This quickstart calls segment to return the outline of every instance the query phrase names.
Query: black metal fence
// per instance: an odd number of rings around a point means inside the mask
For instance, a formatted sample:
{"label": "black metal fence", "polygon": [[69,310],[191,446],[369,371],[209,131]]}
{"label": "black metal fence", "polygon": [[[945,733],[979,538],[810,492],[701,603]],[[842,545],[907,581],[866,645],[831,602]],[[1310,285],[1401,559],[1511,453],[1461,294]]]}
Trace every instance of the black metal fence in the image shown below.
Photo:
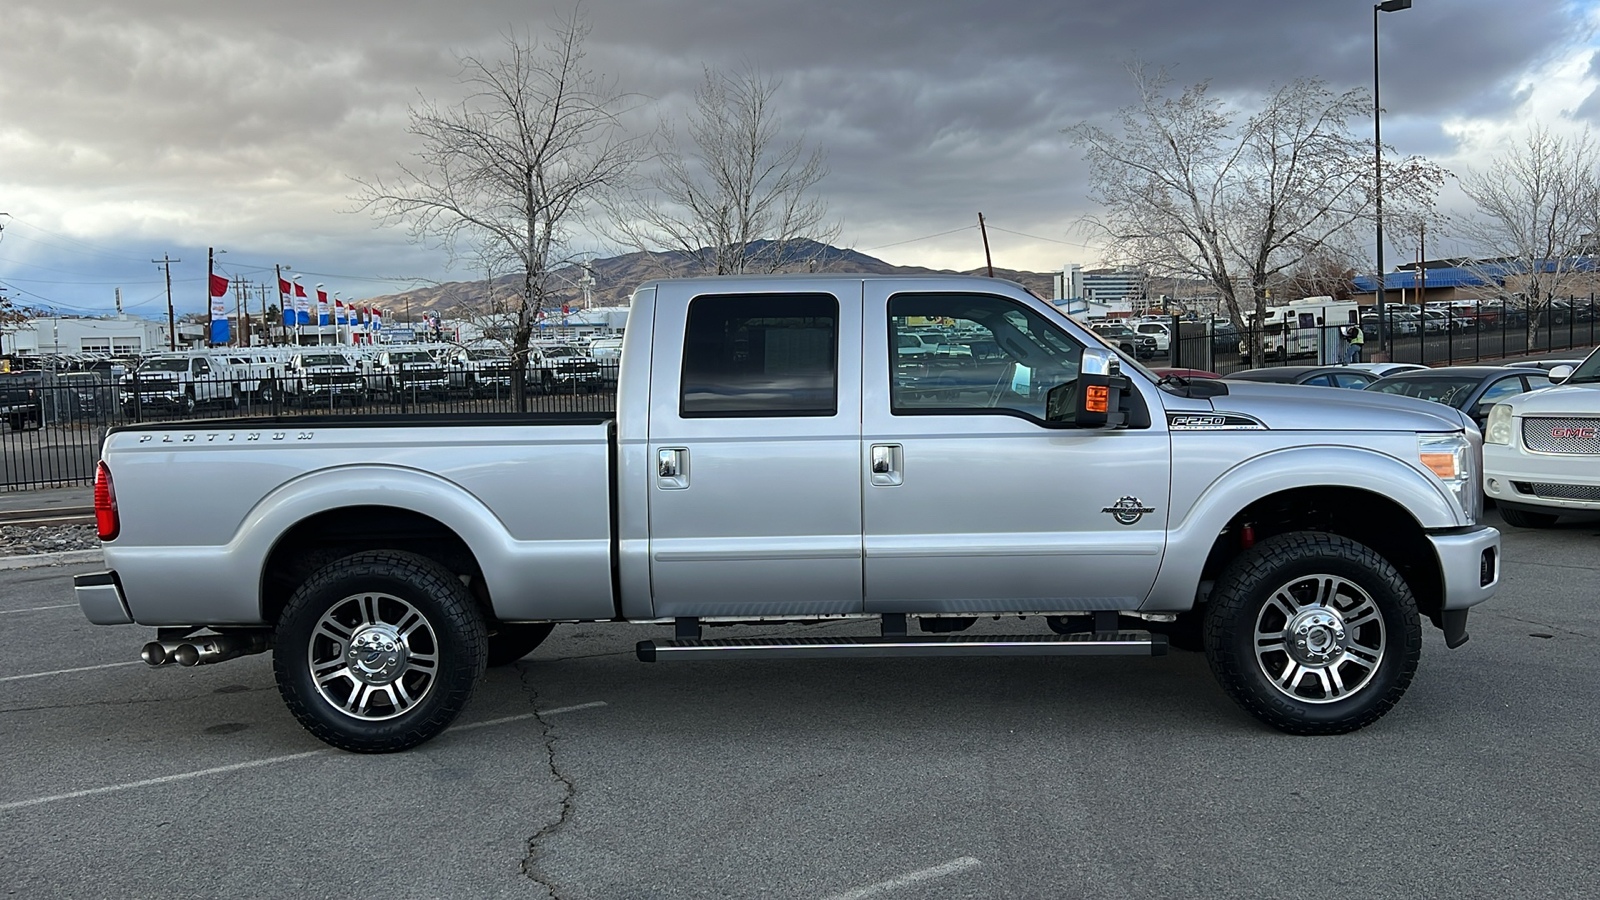
{"label": "black metal fence", "polygon": [[101,446],[110,429],[127,424],[238,416],[291,418],[357,414],[416,415],[491,413],[611,413],[616,409],[617,363],[563,364],[529,372],[519,390],[509,371],[442,367],[393,373],[317,372],[254,378],[237,374],[196,377],[187,372],[134,372],[118,378],[101,371],[53,372],[35,370],[0,374],[0,490],[92,484]]}
{"label": "black metal fence", "polygon": [[[1363,336],[1362,361],[1372,362],[1380,352],[1387,361],[1439,366],[1496,361],[1517,356],[1573,350],[1578,357],[1600,341],[1600,304],[1592,297],[1557,300],[1530,315],[1526,310],[1504,303],[1478,303],[1467,306],[1446,306],[1419,312],[1393,307],[1386,309],[1384,346],[1380,346],[1377,316],[1370,313],[1359,317]],[[1190,322],[1175,318],[1163,321],[1171,336],[1167,352],[1158,351],[1146,364],[1208,371],[1224,374],[1261,366],[1342,362],[1350,341],[1343,332],[1349,322],[1327,322],[1300,328],[1282,324],[1243,332],[1226,322]]]}

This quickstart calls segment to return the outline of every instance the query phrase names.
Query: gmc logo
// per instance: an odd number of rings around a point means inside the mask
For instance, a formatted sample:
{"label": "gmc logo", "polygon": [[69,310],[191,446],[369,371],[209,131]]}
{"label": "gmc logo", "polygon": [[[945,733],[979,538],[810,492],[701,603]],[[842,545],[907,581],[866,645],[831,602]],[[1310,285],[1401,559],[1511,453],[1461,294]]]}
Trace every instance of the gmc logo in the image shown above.
{"label": "gmc logo", "polygon": [[1557,427],[1551,429],[1551,438],[1559,438],[1595,439],[1600,433],[1600,429],[1592,428],[1567,428]]}

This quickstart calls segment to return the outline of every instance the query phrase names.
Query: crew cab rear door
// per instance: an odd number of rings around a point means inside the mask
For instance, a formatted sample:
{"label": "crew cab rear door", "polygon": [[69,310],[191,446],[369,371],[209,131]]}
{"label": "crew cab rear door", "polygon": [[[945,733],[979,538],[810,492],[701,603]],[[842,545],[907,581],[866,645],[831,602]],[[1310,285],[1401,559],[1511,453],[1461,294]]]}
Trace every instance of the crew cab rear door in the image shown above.
{"label": "crew cab rear door", "polygon": [[860,410],[860,279],[750,280],[718,280],[712,292],[705,281],[661,284],[655,301],[648,445],[650,574],[654,613],[659,616],[790,615],[860,612],[862,605]]}
{"label": "crew cab rear door", "polygon": [[[1091,429],[1047,425],[1044,400],[1050,388],[1076,379],[1085,341],[1072,333],[1060,313],[1016,290],[998,286],[993,293],[939,291],[915,280],[867,281],[864,300],[863,483],[866,612],[1011,612],[1137,608],[1154,584],[1164,550],[1171,460],[1170,442],[1158,397],[1144,397],[1152,415],[1137,428]],[[942,334],[939,353],[924,359],[907,360],[896,353],[897,334],[904,329],[933,329]]]}

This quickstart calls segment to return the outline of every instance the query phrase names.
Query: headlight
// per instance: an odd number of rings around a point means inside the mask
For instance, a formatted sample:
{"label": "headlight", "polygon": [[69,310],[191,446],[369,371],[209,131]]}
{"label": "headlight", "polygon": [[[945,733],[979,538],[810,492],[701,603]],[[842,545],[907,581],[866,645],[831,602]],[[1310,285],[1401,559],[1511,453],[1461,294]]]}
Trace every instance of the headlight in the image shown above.
{"label": "headlight", "polygon": [[1508,445],[1513,444],[1512,435],[1513,412],[1509,405],[1502,403],[1494,406],[1488,416],[1484,438],[1485,443]]}
{"label": "headlight", "polygon": [[1449,434],[1425,434],[1418,437],[1419,460],[1427,468],[1449,489],[1468,522],[1475,525],[1481,511],[1482,500],[1477,453],[1472,440],[1463,431]]}

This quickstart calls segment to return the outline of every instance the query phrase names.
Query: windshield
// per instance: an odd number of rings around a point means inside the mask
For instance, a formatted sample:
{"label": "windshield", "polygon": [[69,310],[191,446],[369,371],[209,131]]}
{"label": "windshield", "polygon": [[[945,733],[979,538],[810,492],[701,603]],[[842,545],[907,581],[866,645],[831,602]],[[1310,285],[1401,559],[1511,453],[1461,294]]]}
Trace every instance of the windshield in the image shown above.
{"label": "windshield", "polygon": [[1381,380],[1370,385],[1367,390],[1413,397],[1441,403],[1462,409],[1480,382],[1479,378],[1447,377],[1428,377],[1424,378],[1400,378]]}
{"label": "windshield", "polygon": [[1589,355],[1587,359],[1575,369],[1574,373],[1565,383],[1569,384],[1578,383],[1600,383],[1600,349]]}
{"label": "windshield", "polygon": [[140,367],[140,371],[147,372],[186,372],[189,368],[189,360],[182,358],[160,358],[147,361]]}
{"label": "windshield", "polygon": [[400,352],[390,352],[389,357],[391,363],[416,363],[420,362],[424,363],[433,362],[433,358],[427,353],[423,351],[402,351]]}
{"label": "windshield", "polygon": [[302,356],[303,365],[307,367],[347,366],[351,365],[346,358],[339,354],[309,354]]}
{"label": "windshield", "polygon": [[550,347],[543,350],[543,356],[550,358],[568,357],[577,355],[574,349],[569,347]]}
{"label": "windshield", "polygon": [[465,352],[468,359],[477,361],[498,360],[502,361],[508,359],[508,355],[501,351],[484,349],[470,349]]}

